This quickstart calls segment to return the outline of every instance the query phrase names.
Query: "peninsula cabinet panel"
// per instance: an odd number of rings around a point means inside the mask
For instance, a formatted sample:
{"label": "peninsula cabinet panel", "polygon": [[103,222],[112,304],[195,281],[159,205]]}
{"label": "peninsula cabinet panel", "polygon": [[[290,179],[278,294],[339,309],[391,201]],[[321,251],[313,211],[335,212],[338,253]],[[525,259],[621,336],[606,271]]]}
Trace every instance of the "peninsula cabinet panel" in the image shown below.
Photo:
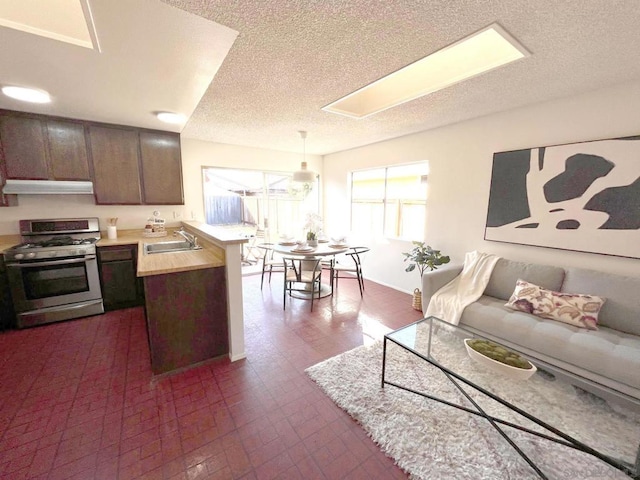
{"label": "peninsula cabinet panel", "polygon": [[181,161],[180,138],[179,134],[140,131],[141,160],[142,168],[144,204],[184,204]]}
{"label": "peninsula cabinet panel", "polygon": [[94,191],[97,204],[141,204],[140,179],[139,171],[138,150],[139,144],[137,131],[133,130],[95,126],[91,125],[89,129],[90,144],[94,175]]}
{"label": "peninsula cabinet panel", "polygon": [[46,121],[47,128],[52,178],[56,180],[91,180],[90,175],[87,156],[87,149],[84,124],[56,121]]}
{"label": "peninsula cabinet panel", "polygon": [[182,368],[229,353],[225,268],[220,267],[144,277],[144,288],[148,335],[151,353],[151,365],[154,374],[159,374]]}
{"label": "peninsula cabinet panel", "polygon": [[45,134],[42,122],[36,118],[20,116],[13,116],[2,114],[0,118],[0,140],[4,154],[7,179],[37,179],[44,180],[49,179],[46,150]]}

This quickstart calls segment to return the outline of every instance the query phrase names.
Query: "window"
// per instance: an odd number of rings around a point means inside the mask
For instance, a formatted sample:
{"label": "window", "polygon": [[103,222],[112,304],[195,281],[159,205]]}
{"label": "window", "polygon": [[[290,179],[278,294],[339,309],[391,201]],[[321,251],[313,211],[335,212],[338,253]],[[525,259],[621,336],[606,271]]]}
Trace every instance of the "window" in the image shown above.
{"label": "window", "polygon": [[351,177],[351,231],[373,236],[383,235],[387,237],[420,240],[424,239],[424,228],[426,208],[428,163],[423,162],[414,164],[381,168],[352,172]]}
{"label": "window", "polygon": [[234,228],[244,226],[253,231],[258,230],[264,231],[265,239],[273,241],[283,234],[299,235],[307,212],[318,212],[319,189],[317,180],[310,192],[299,192],[299,185],[292,182],[291,173],[285,172],[269,172],[253,170],[242,170],[226,168],[203,167],[203,183],[204,205],[206,223]]}

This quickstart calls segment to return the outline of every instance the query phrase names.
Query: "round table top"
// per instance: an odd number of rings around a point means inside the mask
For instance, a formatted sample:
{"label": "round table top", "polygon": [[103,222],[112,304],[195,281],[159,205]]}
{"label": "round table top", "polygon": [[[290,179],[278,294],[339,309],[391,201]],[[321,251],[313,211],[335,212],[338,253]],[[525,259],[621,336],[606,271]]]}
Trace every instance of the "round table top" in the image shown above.
{"label": "round table top", "polygon": [[322,256],[326,256],[340,254],[349,251],[350,247],[347,245],[333,246],[328,243],[318,243],[318,246],[312,250],[306,251],[296,251],[297,245],[283,245],[275,242],[272,247],[275,252],[286,255],[307,256],[311,257]]}

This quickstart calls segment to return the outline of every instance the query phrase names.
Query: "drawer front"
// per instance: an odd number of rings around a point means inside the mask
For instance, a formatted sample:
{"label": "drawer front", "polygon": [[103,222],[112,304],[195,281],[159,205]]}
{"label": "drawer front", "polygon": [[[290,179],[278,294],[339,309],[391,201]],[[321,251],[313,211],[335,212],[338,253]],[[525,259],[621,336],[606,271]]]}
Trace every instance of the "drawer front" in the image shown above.
{"label": "drawer front", "polygon": [[125,260],[133,260],[133,249],[129,248],[106,249],[102,248],[98,250],[99,258],[101,262],[120,261]]}

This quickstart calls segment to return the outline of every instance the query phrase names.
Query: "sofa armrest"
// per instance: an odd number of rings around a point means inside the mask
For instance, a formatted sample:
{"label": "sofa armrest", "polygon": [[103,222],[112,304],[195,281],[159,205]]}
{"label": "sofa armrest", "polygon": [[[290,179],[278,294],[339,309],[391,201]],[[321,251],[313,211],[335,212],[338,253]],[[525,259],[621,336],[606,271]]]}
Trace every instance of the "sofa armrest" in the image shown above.
{"label": "sofa armrest", "polygon": [[453,265],[449,264],[438,268],[437,270],[429,271],[425,272],[422,277],[422,311],[425,312],[433,294],[460,274],[463,269],[463,265]]}

